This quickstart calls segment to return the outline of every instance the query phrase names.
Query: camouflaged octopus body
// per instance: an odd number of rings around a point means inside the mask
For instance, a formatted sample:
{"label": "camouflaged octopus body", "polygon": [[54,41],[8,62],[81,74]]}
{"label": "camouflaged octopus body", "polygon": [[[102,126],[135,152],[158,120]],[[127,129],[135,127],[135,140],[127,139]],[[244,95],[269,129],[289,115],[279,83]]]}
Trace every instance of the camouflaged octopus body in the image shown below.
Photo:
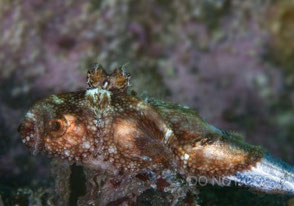
{"label": "camouflaged octopus body", "polygon": [[88,82],[89,88],[85,91],[81,91],[50,96],[50,97],[40,101],[33,107],[27,115],[21,127],[22,141],[34,151],[44,151],[50,155],[80,163],[91,168],[101,169],[114,174],[130,174],[145,170],[154,170],[171,169],[187,175],[205,175],[206,177],[232,175],[239,171],[246,170],[253,166],[262,158],[263,154],[260,149],[241,142],[239,138],[218,129],[208,124],[193,110],[182,106],[165,103],[161,101],[150,99],[143,100],[134,95],[127,93],[130,76],[124,72],[123,68],[117,69],[110,75],[104,72],[101,66],[98,65],[88,73]]}

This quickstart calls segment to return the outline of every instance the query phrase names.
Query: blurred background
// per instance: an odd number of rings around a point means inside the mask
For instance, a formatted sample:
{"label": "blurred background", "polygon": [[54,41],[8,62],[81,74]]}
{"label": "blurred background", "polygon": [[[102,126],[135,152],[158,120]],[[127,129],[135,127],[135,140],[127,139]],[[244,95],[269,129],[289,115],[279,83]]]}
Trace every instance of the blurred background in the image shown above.
{"label": "blurred background", "polygon": [[[17,128],[28,108],[38,99],[48,95],[64,91],[72,91],[86,88],[86,74],[89,66],[97,61],[110,71],[125,63],[132,76],[133,89],[140,93],[189,106],[198,110],[207,121],[223,129],[240,132],[249,143],[263,146],[272,154],[294,165],[294,1],[252,0],[247,1],[229,0],[189,0],[185,1],[159,0],[136,1],[132,0],[82,0],[78,1],[0,0],[0,196],[0,205],[27,205],[32,202],[36,205],[48,205],[49,191],[54,181],[50,171],[50,159],[40,156],[32,156],[22,143]],[[282,196],[251,193],[247,189],[223,188],[208,186],[199,189],[199,205],[294,205],[294,200]]]}

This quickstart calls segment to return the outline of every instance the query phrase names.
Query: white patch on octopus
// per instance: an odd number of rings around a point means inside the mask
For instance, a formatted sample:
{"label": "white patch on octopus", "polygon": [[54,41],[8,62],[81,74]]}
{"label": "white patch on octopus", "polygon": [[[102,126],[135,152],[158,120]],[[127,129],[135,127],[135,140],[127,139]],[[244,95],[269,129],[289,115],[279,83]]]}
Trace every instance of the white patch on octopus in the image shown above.
{"label": "white patch on octopus", "polygon": [[36,121],[35,115],[33,113],[29,112],[27,113],[26,113],[25,117],[29,119],[33,119],[31,120]]}
{"label": "white patch on octopus", "polygon": [[186,153],[185,152],[184,159],[185,160],[187,161],[189,159],[190,155]]}
{"label": "white patch on octopus", "polygon": [[70,155],[70,154],[69,150],[65,150],[64,152],[65,156],[69,157]]}
{"label": "white patch on octopus", "polygon": [[111,145],[110,147],[109,145],[108,151],[110,154],[115,153],[117,153],[117,150],[115,146]]}
{"label": "white patch on octopus", "polygon": [[168,141],[172,134],[172,130],[170,129],[169,129],[165,132],[164,139],[164,140],[165,145]]}
{"label": "white patch on octopus", "polygon": [[89,149],[91,147],[89,142],[87,141],[83,142],[83,145],[82,145],[84,149]]}
{"label": "white patch on octopus", "polygon": [[90,129],[95,132],[97,129],[95,126],[91,126]]}
{"label": "white patch on octopus", "polygon": [[148,109],[148,105],[144,102],[140,102],[137,104],[137,108],[142,109]]}
{"label": "white patch on octopus", "polygon": [[103,98],[105,94],[108,99],[112,98],[111,97],[111,93],[112,94],[110,91],[102,89],[94,88],[95,89],[90,89],[86,91],[86,95],[92,97],[95,103],[99,103],[99,100],[100,102]]}
{"label": "white patch on octopus", "polygon": [[190,155],[186,153],[185,152],[184,156],[180,157],[182,158],[180,159],[184,161],[184,168],[186,168]]}

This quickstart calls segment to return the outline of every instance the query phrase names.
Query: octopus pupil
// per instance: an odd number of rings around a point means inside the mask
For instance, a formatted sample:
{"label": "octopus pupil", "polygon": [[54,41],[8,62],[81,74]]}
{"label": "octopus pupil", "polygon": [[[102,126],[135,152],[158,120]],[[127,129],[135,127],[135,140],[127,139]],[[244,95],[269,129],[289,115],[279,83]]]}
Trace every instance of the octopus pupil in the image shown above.
{"label": "octopus pupil", "polygon": [[60,122],[56,121],[54,121],[51,126],[52,130],[55,131],[56,131],[60,130],[61,126]]}

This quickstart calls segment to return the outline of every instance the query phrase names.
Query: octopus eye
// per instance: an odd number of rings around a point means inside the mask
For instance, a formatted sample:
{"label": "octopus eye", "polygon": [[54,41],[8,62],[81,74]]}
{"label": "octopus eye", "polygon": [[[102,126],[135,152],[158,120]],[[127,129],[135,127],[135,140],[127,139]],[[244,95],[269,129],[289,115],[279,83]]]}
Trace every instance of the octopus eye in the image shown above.
{"label": "octopus eye", "polygon": [[52,136],[57,137],[61,136],[66,132],[67,128],[67,121],[64,119],[55,119],[50,121],[48,127],[49,125],[49,131]]}
{"label": "octopus eye", "polygon": [[54,131],[59,131],[61,127],[61,125],[60,121],[52,121],[51,124],[51,130]]}

